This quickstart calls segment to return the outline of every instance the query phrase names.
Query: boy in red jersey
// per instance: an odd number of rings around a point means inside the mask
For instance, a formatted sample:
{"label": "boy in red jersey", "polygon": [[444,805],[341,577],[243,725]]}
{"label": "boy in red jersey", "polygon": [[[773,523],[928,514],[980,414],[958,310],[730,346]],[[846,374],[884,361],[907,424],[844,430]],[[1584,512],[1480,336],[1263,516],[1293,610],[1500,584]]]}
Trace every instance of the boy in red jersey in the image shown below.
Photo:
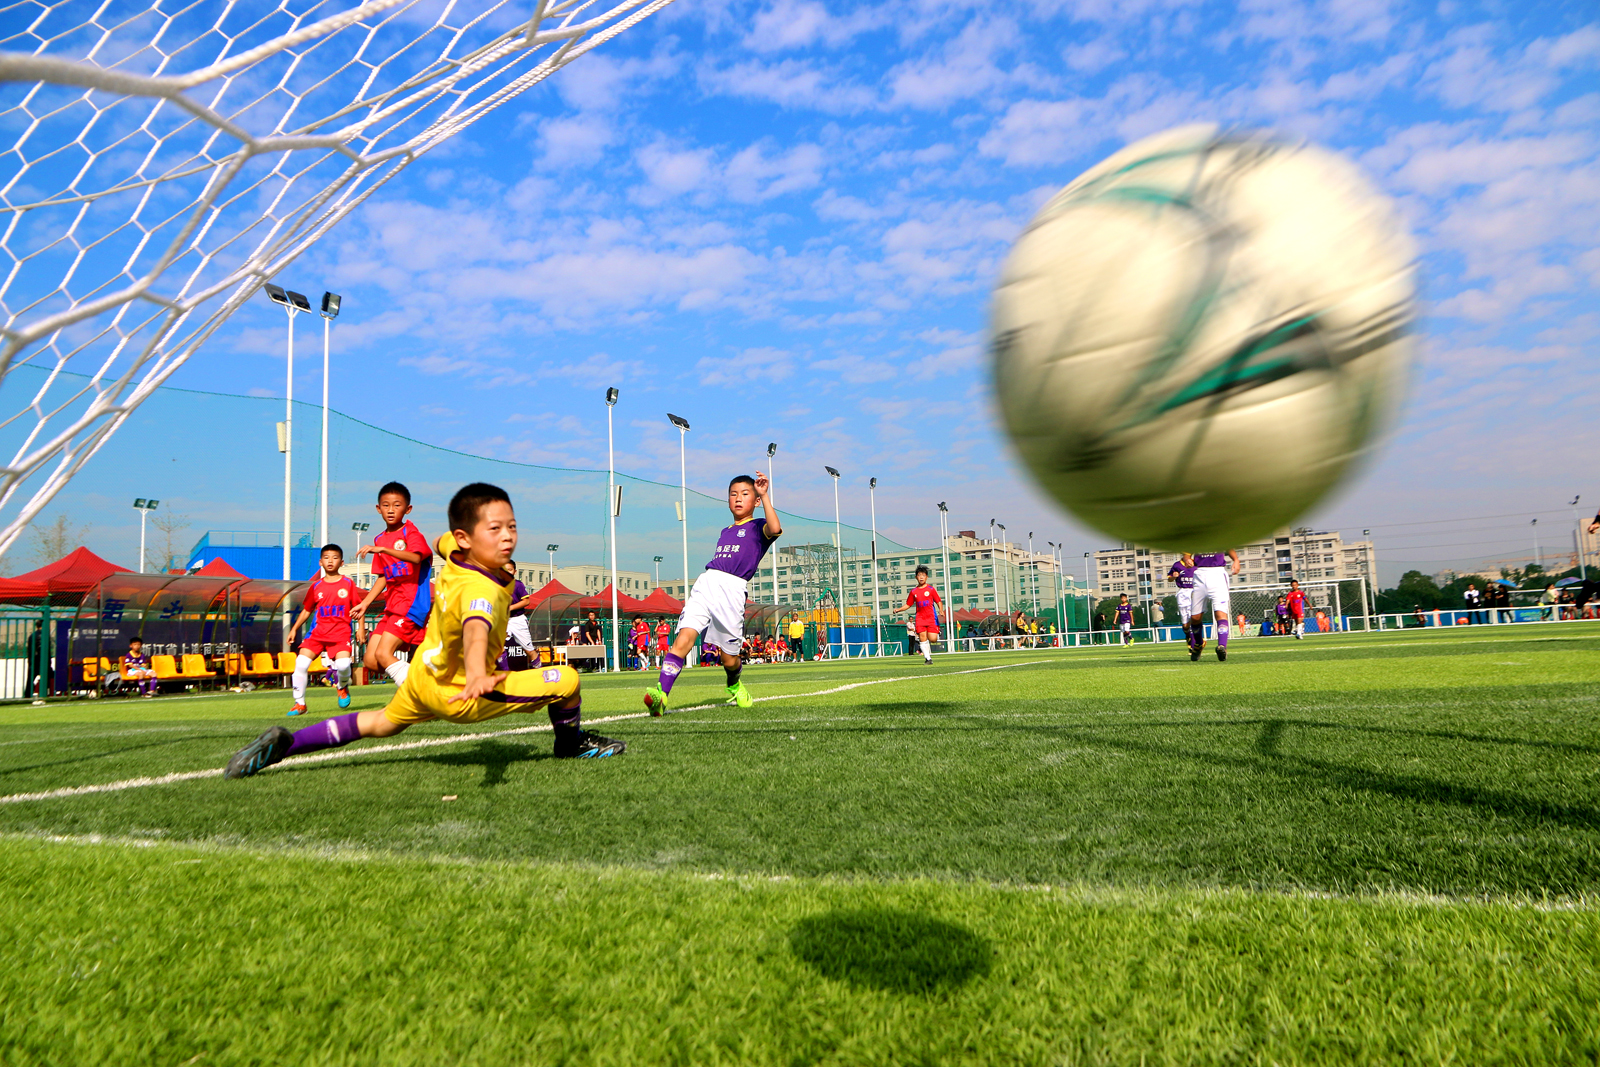
{"label": "boy in red jersey", "polygon": [[939,638],[940,626],[938,609],[942,604],[938,591],[929,583],[929,569],[925,566],[919,566],[915,573],[917,584],[907,596],[906,606],[895,610],[894,614],[915,609],[913,629],[919,643],[919,649],[927,665],[932,663],[932,643]]}
{"label": "boy in red jersey", "polygon": [[360,591],[351,579],[340,574],[343,563],[342,547],[328,543],[320,551],[321,573],[308,588],[303,608],[286,634],[284,642],[285,652],[292,646],[294,636],[313,615],[316,621],[300,646],[292,678],[293,704],[288,716],[298,716],[306,711],[305,697],[310,666],[318,655],[326,653],[336,674],[338,706],[342,709],[349,707],[351,701],[348,689],[351,665],[351,609]]}
{"label": "boy in red jersey", "polygon": [[377,509],[386,529],[375,537],[373,544],[361,547],[358,558],[372,556],[371,570],[377,580],[352,615],[357,622],[362,621],[370,604],[380,596],[385,596],[383,619],[373,628],[363,664],[370,670],[383,670],[399,685],[403,682],[409,665],[396,657],[401,646],[417,646],[424,637],[431,601],[429,578],[432,561],[432,546],[419,529],[406,518],[412,509],[410,492],[402,483],[389,482],[379,490]]}
{"label": "boy in red jersey", "polygon": [[664,657],[670,648],[672,633],[668,622],[664,617],[659,620],[654,629],[655,641],[655,662],[651,665],[658,670],[664,665]]}
{"label": "boy in red jersey", "polygon": [[1291,580],[1291,590],[1287,595],[1287,602],[1294,636],[1298,639],[1303,639],[1304,635],[1305,602],[1305,596],[1297,580]]}

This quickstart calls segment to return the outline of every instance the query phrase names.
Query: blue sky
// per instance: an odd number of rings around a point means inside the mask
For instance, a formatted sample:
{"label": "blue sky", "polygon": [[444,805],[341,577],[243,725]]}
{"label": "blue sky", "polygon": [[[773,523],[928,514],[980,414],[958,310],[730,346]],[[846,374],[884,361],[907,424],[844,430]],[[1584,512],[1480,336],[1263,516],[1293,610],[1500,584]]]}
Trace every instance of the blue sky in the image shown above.
{"label": "blue sky", "polygon": [[[1414,392],[1394,437],[1373,465],[1310,517],[1317,525],[1378,529],[1380,557],[1423,568],[1525,552],[1527,517],[1555,527],[1573,493],[1600,505],[1592,398],[1599,395],[1600,23],[1592,4],[1506,4],[1053,2],[1012,3],[681,0],[522,97],[405,172],[278,280],[304,292],[341,291],[335,406],[355,417],[463,451],[560,466],[605,466],[604,387],[618,385],[618,467],[643,477],[677,481],[677,440],[664,412],[690,418],[690,485],[713,493],[778,441],[780,504],[820,517],[833,511],[825,463],[843,469],[846,520],[866,525],[866,477],[879,477],[879,524],[904,544],[934,543],[937,500],[950,500],[956,527],[985,527],[990,517],[1081,551],[1107,543],[1036,493],[1008,450],[991,403],[983,341],[988,292],[1009,242],[1050,192],[1130,139],[1195,120],[1280,128],[1348,152],[1401,204],[1423,247],[1424,337]],[[282,317],[265,300],[234,318],[172,382],[190,388],[282,396]],[[297,396],[321,390],[314,331],[304,330]],[[207,503],[161,487],[204,527]],[[341,477],[405,477],[377,461]],[[1507,518],[1413,528],[1396,524],[1481,516]]]}

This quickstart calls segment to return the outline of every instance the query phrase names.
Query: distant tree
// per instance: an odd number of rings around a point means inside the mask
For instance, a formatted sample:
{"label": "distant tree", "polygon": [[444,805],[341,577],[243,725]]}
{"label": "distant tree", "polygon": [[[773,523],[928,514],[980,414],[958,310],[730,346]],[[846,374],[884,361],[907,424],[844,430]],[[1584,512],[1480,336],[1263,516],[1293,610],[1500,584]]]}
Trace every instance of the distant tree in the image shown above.
{"label": "distant tree", "polygon": [[1416,607],[1429,610],[1445,606],[1455,607],[1459,604],[1444,604],[1440,589],[1431,577],[1415,569],[1404,573],[1395,587],[1381,591],[1378,596],[1378,611],[1385,614],[1407,612]]}
{"label": "distant tree", "polygon": [[59,559],[83,543],[89,528],[73,524],[63,512],[51,522],[43,525],[35,523],[29,526],[32,539],[32,553],[36,564],[41,566]]}
{"label": "distant tree", "polygon": [[191,524],[186,515],[175,513],[169,509],[157,511],[147,520],[156,533],[148,539],[145,564],[146,569],[160,573],[182,566],[187,547],[180,535]]}

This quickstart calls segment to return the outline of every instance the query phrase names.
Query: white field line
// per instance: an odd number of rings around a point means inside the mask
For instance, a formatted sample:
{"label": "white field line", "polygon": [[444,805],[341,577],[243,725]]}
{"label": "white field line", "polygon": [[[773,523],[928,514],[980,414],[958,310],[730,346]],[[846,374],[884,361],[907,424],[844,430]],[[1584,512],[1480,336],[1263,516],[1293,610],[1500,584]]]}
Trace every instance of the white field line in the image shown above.
{"label": "white field line", "polygon": [[[332,760],[443,746],[516,735],[550,732],[552,725],[544,723],[519,728],[463,734],[354,749],[338,749],[287,759],[273,766],[282,767],[318,763]],[[221,767],[203,770],[142,777],[114,782],[0,796],[0,804],[47,800],[148,787],[222,776]],[[824,696],[869,686],[966,674],[982,673],[1035,664],[1044,661],[1024,661],[1015,663],[958,671],[868,680],[807,693],[783,694],[754,698],[758,702]],[[636,712],[587,720],[586,726],[649,717],[649,712]],[[709,710],[727,704],[703,704],[668,710],[667,714]]]}

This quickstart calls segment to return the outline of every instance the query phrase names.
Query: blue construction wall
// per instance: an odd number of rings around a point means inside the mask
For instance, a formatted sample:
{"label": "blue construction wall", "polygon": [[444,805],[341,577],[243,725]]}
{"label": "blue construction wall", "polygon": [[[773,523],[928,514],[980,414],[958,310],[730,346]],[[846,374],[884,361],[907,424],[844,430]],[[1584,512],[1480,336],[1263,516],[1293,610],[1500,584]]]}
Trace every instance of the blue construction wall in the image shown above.
{"label": "blue construction wall", "polygon": [[[189,569],[193,570],[219,558],[249,579],[282,579],[282,547],[265,547],[214,545],[201,545],[187,562]],[[314,577],[319,568],[318,548],[314,546],[291,547],[291,579],[296,580],[307,580]]]}

